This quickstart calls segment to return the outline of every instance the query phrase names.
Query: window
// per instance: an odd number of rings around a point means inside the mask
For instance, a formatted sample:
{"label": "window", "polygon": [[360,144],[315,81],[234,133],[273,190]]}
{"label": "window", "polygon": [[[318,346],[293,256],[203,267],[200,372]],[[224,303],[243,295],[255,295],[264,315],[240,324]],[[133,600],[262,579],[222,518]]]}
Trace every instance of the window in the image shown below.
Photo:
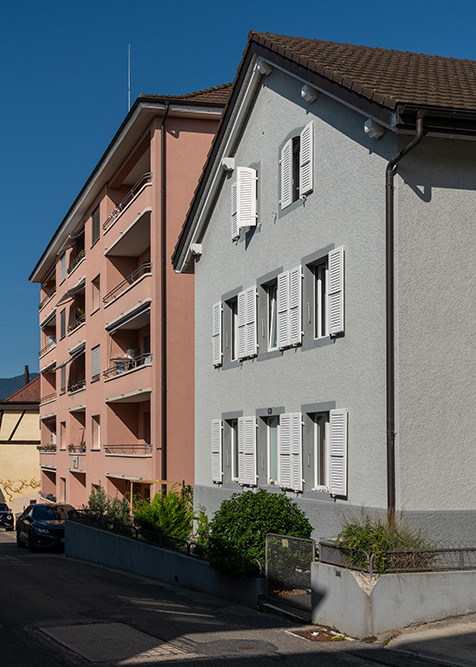
{"label": "window", "polygon": [[344,250],[342,246],[333,250],[325,257],[312,264],[308,264],[306,268],[306,293],[308,327],[307,331],[315,340],[327,336],[334,336],[344,332]]}
{"label": "window", "polygon": [[97,276],[91,283],[91,313],[93,313],[100,308],[100,276]]}
{"label": "window", "polygon": [[281,209],[285,209],[300,198],[303,198],[313,190],[313,122],[307,124],[299,135],[288,140],[284,145],[281,152],[280,166],[281,178],[281,199],[280,201]]}
{"label": "window", "polygon": [[237,317],[238,321],[237,330],[237,337],[238,359],[256,356],[257,352],[257,338],[256,315],[256,288],[253,287],[238,293],[238,310]]}
{"label": "window", "polygon": [[267,323],[267,332],[268,350],[272,350],[277,349],[278,345],[277,328],[277,279],[264,286],[264,290],[266,295]]}
{"label": "window", "polygon": [[91,429],[92,441],[91,439],[93,449],[100,449],[101,445],[100,430],[100,415],[93,415],[91,419]]}
{"label": "window", "polygon": [[277,314],[277,345],[280,349],[301,344],[302,340],[302,267],[299,266],[291,270],[284,272],[278,275],[277,280],[277,298],[276,302]]}
{"label": "window", "polygon": [[239,475],[239,460],[238,437],[238,419],[232,419],[227,421],[228,426],[229,430],[230,440],[231,466],[231,481],[238,481]]}
{"label": "window", "polygon": [[60,441],[59,446],[60,444],[60,450],[65,450],[66,448],[66,422],[60,422]]}
{"label": "window", "polygon": [[64,364],[60,369],[60,390],[61,394],[64,394],[66,390],[66,365]]}
{"label": "window", "polygon": [[256,226],[257,222],[257,171],[251,168],[243,167],[237,167],[237,181],[232,185],[231,198],[231,236],[232,240],[237,240],[240,236],[241,229]]}
{"label": "window", "polygon": [[332,495],[347,496],[347,411],[334,409],[327,412],[310,412],[305,415],[305,438],[303,455],[305,490],[312,491],[328,490]]}
{"label": "window", "polygon": [[93,212],[91,217],[92,227],[92,241],[91,245],[93,246],[99,239],[100,235],[100,226],[99,205]]}
{"label": "window", "polygon": [[215,367],[221,366],[224,356],[226,362],[256,356],[258,351],[257,336],[256,288],[252,287],[241,292],[235,297],[224,302],[224,338],[225,352],[223,356],[222,313],[222,301],[213,305],[212,334],[213,363]]}
{"label": "window", "polygon": [[236,361],[238,358],[238,297],[234,297],[224,302],[224,321],[225,339],[224,360],[227,362]]}
{"label": "window", "polygon": [[212,467],[212,481],[215,483],[221,483],[223,476],[222,444],[223,427],[221,419],[212,420],[212,451],[211,455]]}
{"label": "window", "polygon": [[100,379],[100,347],[99,345],[91,349],[92,370],[91,368],[92,377],[91,381],[96,381]]}
{"label": "window", "polygon": [[62,283],[66,278],[66,253],[61,254],[60,263],[60,283]]}
{"label": "window", "polygon": [[257,426],[255,417],[239,417],[238,422],[238,480],[240,484],[248,486],[257,486],[257,451],[256,430]]}
{"label": "window", "polygon": [[327,313],[327,261],[317,264],[311,267],[313,278],[312,310],[313,316],[312,318],[314,337],[316,339],[326,336],[328,332]]}
{"label": "window", "polygon": [[63,339],[66,335],[66,309],[63,309],[60,313],[60,339]]}
{"label": "window", "polygon": [[279,425],[279,418],[275,415],[274,417],[264,418],[263,421],[266,427],[266,436],[267,460],[268,464],[267,473],[268,484],[272,485],[274,484],[278,484],[279,476],[278,449],[278,437],[279,433],[278,429]]}
{"label": "window", "polygon": [[279,482],[282,487],[296,491],[303,491],[302,450],[302,417],[301,413],[288,413],[280,415],[279,442]]}
{"label": "window", "polygon": [[328,479],[328,458],[327,443],[329,435],[329,413],[311,413],[307,415],[309,423],[307,450],[304,454],[304,470],[305,486],[306,490],[320,490],[327,489],[329,484]]}

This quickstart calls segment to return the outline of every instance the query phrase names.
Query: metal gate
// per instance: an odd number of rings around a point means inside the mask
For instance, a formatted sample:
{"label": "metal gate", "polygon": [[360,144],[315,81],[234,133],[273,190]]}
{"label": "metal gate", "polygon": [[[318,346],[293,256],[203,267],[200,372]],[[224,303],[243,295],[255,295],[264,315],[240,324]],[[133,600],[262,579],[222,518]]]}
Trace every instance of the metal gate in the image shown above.
{"label": "metal gate", "polygon": [[307,617],[311,612],[311,564],[315,559],[315,541],[311,539],[305,539],[269,533],[266,537],[266,596],[268,600],[293,608],[295,612],[300,613]]}

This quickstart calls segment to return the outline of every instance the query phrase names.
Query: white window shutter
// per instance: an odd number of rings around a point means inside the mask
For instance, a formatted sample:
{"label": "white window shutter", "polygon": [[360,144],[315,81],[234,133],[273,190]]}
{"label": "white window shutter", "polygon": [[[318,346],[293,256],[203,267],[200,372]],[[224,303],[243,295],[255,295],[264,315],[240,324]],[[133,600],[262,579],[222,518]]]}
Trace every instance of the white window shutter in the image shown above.
{"label": "white window shutter", "polygon": [[256,417],[240,417],[238,420],[238,439],[239,461],[239,483],[246,485],[255,486],[257,482],[256,467]]}
{"label": "white window shutter", "polygon": [[238,348],[238,359],[246,358],[247,354],[246,317],[246,291],[241,291],[238,295],[237,299],[238,303],[238,324],[237,328]]}
{"label": "white window shutter", "polygon": [[245,167],[238,167],[237,172],[237,219],[238,231],[245,227],[252,227],[257,225],[257,172],[253,169]]}
{"label": "white window shutter", "polygon": [[252,357],[257,355],[257,337],[256,314],[256,289],[253,287],[245,290],[246,310],[246,356]]}
{"label": "white window shutter", "polygon": [[285,144],[281,152],[280,166],[281,182],[281,199],[280,201],[281,209],[288,207],[292,202],[293,174],[292,167],[293,145],[293,140],[289,139]]}
{"label": "white window shutter", "polygon": [[302,267],[298,266],[289,272],[289,341],[290,345],[299,345],[302,341]]}
{"label": "white window shutter", "polygon": [[277,280],[277,343],[279,348],[283,348],[289,345],[289,272],[284,272],[279,274]]}
{"label": "white window shutter", "polygon": [[313,123],[312,121],[306,125],[301,133],[300,138],[299,172],[299,192],[300,196],[306,195],[313,190]]}
{"label": "white window shutter", "polygon": [[279,482],[281,487],[286,488],[291,488],[292,480],[291,453],[292,429],[291,419],[292,415],[290,414],[280,414],[279,431]]}
{"label": "white window shutter", "polygon": [[302,451],[302,417],[301,413],[293,413],[289,416],[291,417],[291,473],[292,483],[291,488],[295,491],[303,491]]}
{"label": "white window shutter", "polygon": [[340,410],[331,410],[329,414],[329,490],[331,494],[341,496],[347,496],[347,410],[342,409]]}
{"label": "white window shutter", "polygon": [[237,209],[237,183],[233,183],[231,191],[231,239],[236,240],[240,235],[238,224]]}
{"label": "white window shutter", "polygon": [[213,361],[213,365],[216,367],[222,365],[222,306],[221,301],[213,305],[212,339]]}
{"label": "white window shutter", "polygon": [[332,336],[344,332],[344,250],[342,246],[329,252],[328,259],[328,308],[329,334]]}
{"label": "white window shutter", "polygon": [[212,481],[216,483],[222,482],[223,473],[222,454],[222,435],[223,431],[222,420],[216,419],[212,421],[212,446],[211,450],[212,470]]}

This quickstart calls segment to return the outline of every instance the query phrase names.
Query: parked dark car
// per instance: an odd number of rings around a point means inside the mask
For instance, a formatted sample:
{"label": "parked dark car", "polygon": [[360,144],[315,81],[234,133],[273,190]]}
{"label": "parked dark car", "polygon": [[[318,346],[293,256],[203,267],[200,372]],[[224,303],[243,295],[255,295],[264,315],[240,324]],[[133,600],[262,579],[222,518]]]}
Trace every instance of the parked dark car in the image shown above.
{"label": "parked dark car", "polygon": [[7,531],[12,531],[14,524],[14,517],[12,512],[6,503],[0,503],[0,526],[4,526]]}
{"label": "parked dark car", "polygon": [[64,524],[69,515],[74,512],[74,508],[70,505],[66,504],[56,504],[47,503],[43,504],[33,504],[27,507],[17,519],[16,524],[17,546],[26,546],[32,551],[41,548],[62,548],[64,544]]}

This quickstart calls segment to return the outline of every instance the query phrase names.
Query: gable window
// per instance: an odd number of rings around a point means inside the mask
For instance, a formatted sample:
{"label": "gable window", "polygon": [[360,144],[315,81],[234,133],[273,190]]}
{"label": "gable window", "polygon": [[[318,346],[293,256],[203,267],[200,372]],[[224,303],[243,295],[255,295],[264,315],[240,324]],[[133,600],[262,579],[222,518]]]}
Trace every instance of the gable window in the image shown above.
{"label": "gable window", "polygon": [[237,167],[237,181],[232,185],[231,198],[231,236],[232,240],[238,239],[242,228],[255,227],[257,223],[257,185],[258,179],[256,170],[251,168],[243,167]]}
{"label": "gable window", "polygon": [[95,243],[99,240],[100,234],[100,223],[99,206],[97,206],[93,212],[91,216],[92,232],[92,239],[91,246],[95,245]]}
{"label": "gable window", "polygon": [[305,198],[313,189],[313,122],[311,121],[304,128],[300,134],[288,140],[284,145],[281,151],[280,164],[281,197],[280,202],[281,209],[285,209],[300,198]]}

